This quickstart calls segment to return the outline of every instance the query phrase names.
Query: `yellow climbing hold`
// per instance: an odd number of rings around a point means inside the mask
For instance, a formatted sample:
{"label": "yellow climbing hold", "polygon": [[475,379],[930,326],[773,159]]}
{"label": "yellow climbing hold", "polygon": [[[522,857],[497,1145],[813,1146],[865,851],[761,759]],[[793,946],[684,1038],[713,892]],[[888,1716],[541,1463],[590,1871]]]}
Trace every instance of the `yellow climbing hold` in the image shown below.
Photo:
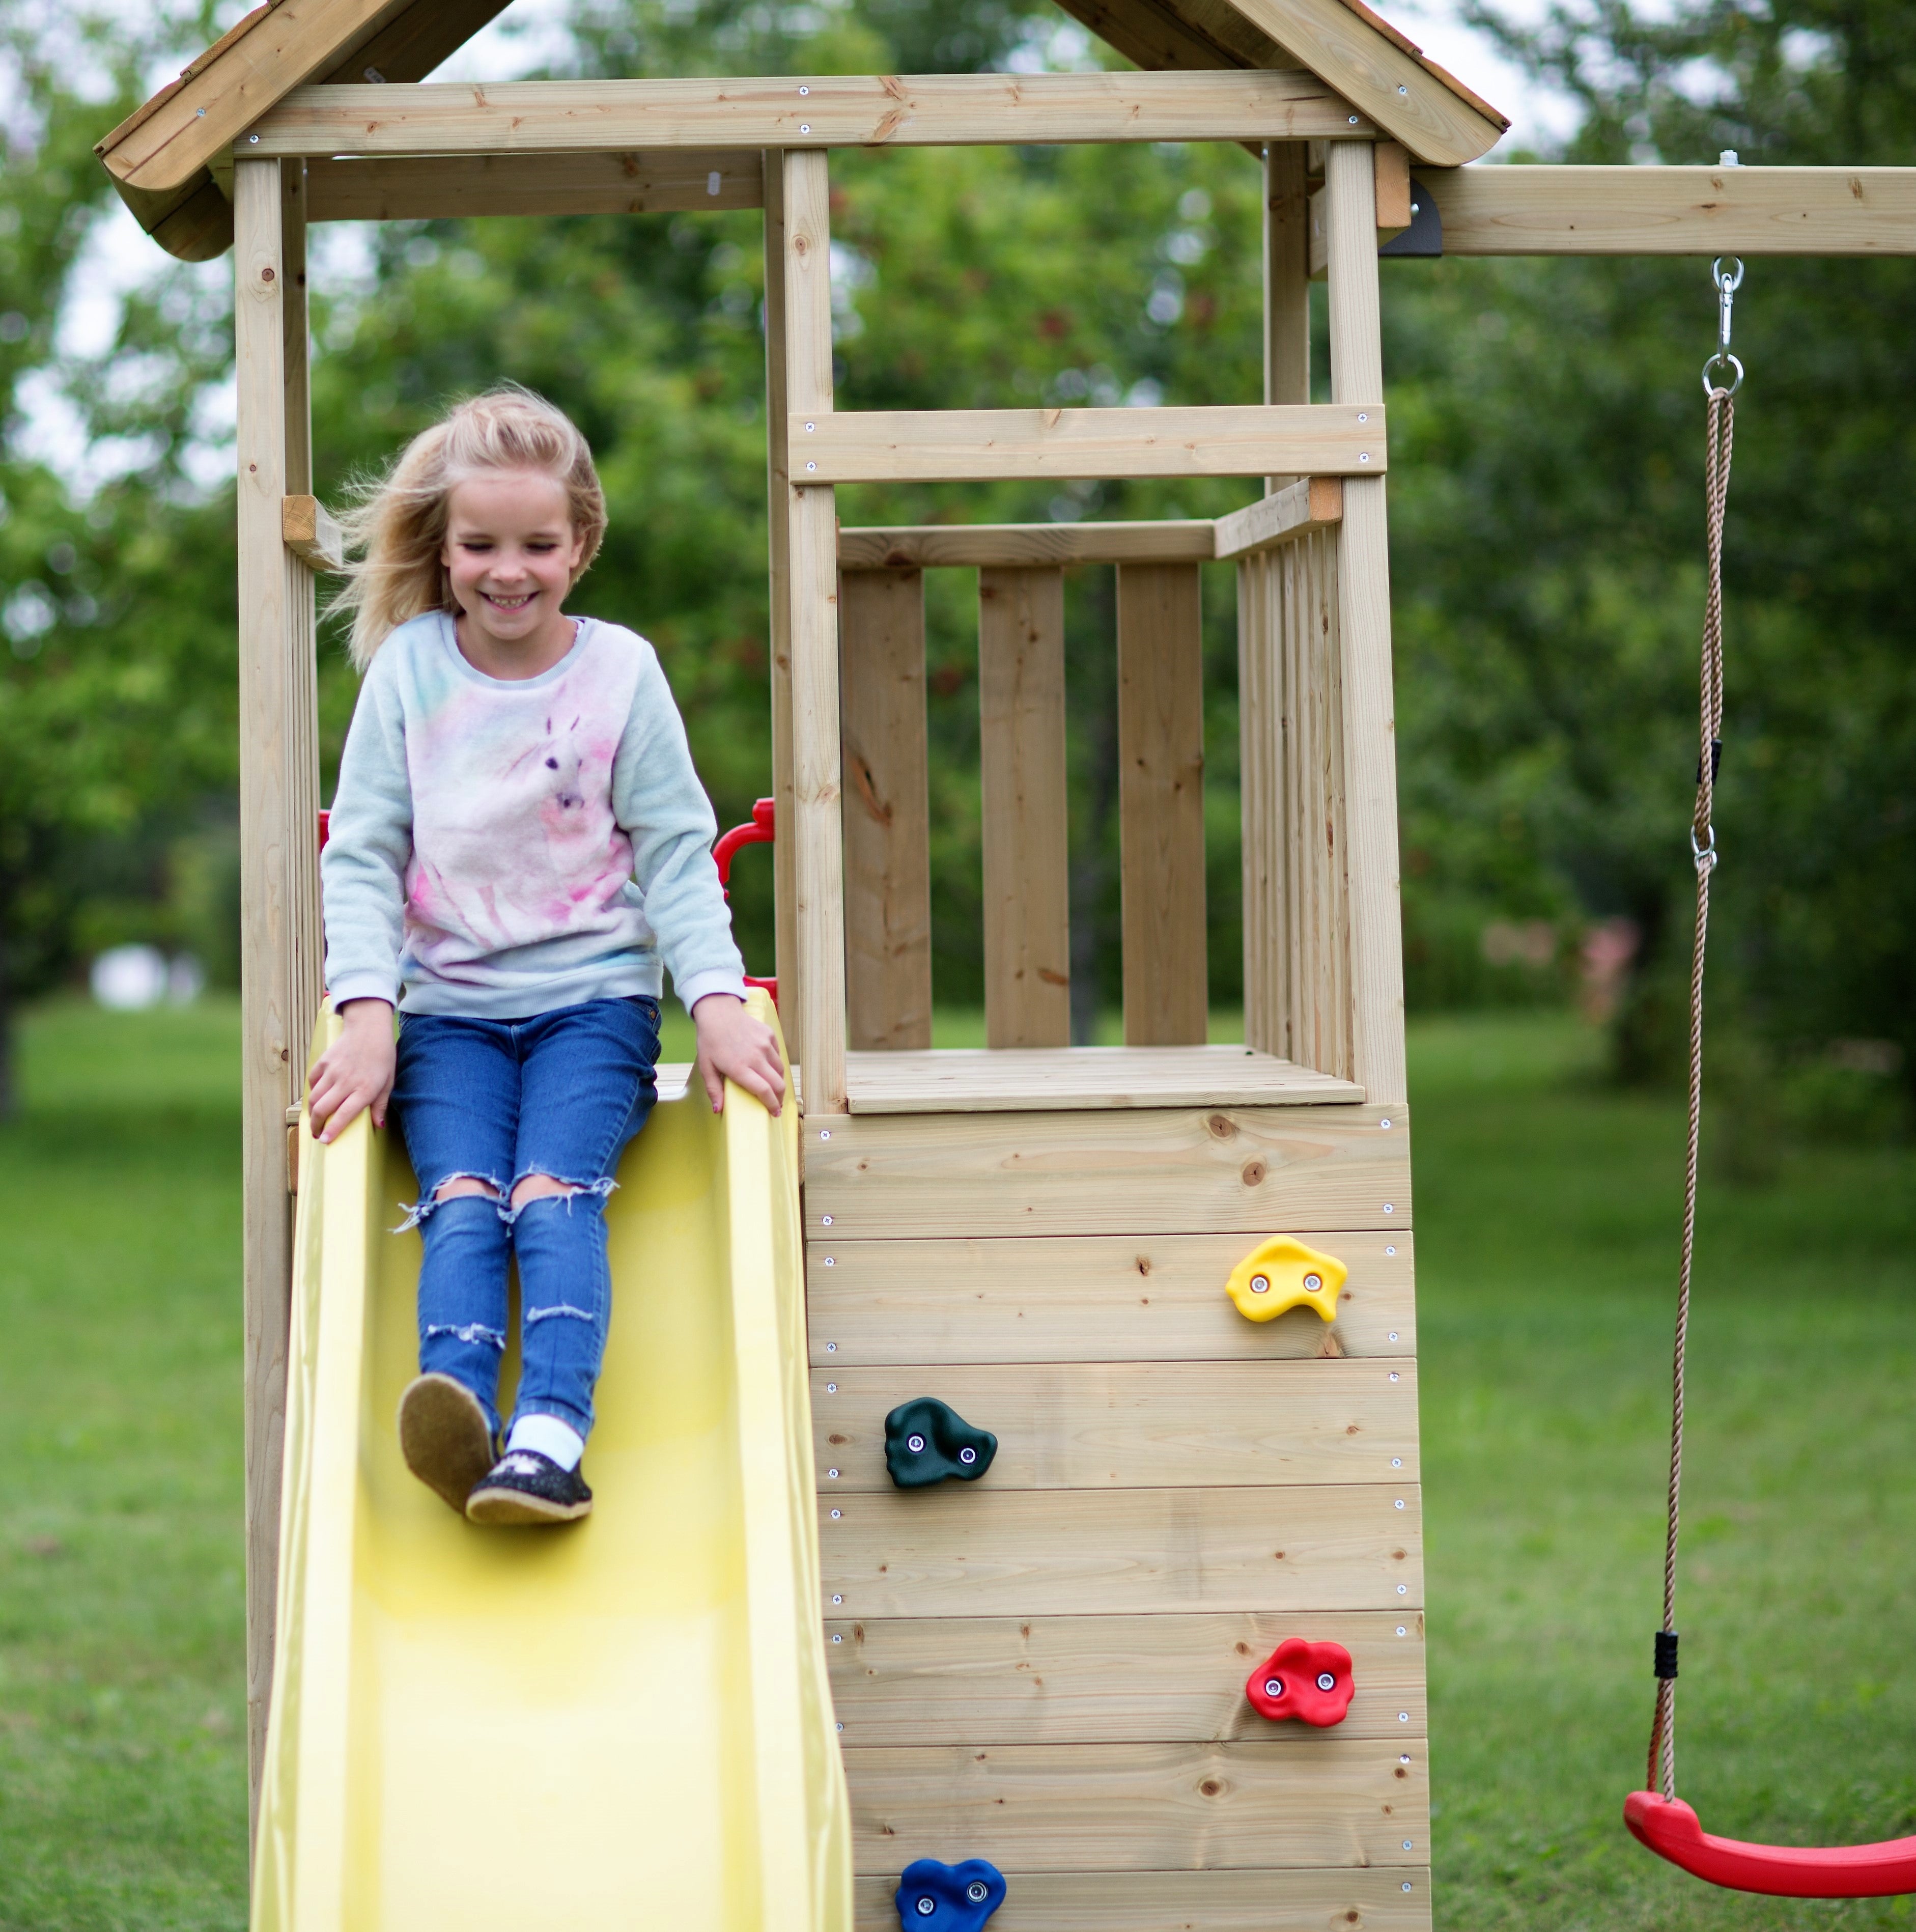
{"label": "yellow climbing hold", "polygon": [[1348,1274],[1346,1265],[1333,1256],[1318,1252],[1290,1236],[1277,1236],[1262,1244],[1238,1264],[1227,1281],[1226,1291],[1241,1314],[1253,1322],[1267,1322],[1299,1305],[1310,1306],[1327,1323],[1335,1319],[1338,1294]]}

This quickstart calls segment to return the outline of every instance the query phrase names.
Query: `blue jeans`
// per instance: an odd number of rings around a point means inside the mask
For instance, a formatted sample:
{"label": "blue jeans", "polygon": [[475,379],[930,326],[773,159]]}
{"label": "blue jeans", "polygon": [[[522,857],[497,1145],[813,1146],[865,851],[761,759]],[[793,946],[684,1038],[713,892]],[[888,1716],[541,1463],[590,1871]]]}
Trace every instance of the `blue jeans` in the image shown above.
{"label": "blue jeans", "polygon": [[[585,1436],[593,1422],[592,1394],[602,1361],[610,1312],[610,1280],[603,1211],[620,1153],[643,1125],[655,1100],[660,1011],[655,999],[637,997],[590,1000],[515,1022],[428,1014],[401,1016],[393,1105],[420,1187],[406,1226],[418,1226],[424,1247],[417,1292],[421,1372],[449,1374],[477,1395],[496,1432],[498,1382],[507,1338],[508,1258],[516,1254],[520,1280],[522,1366],[514,1415],[553,1415]],[[516,1184],[530,1175],[547,1176],[577,1191],[510,1204]],[[464,1177],[485,1182],[495,1195],[436,1198],[445,1182]]]}

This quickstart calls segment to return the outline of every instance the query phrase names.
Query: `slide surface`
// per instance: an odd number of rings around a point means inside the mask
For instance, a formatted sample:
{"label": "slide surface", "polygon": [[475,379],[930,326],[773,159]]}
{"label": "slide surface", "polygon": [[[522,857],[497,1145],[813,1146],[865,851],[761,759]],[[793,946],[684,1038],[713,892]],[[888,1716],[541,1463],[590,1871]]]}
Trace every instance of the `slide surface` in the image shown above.
{"label": "slide surface", "polygon": [[586,1465],[595,1511],[575,1528],[501,1531],[469,1526],[407,1473],[396,1445],[395,1406],[416,1365],[417,1234],[391,1234],[414,1191],[400,1136],[357,1123],[329,1148],[301,1132],[276,1667],[254,1868],[253,1932],[590,1932],[631,1927],[693,1932],[847,1932],[851,1913],[848,1816],[820,1630],[795,1107],[778,1120],[734,1088],[722,1118],[662,1077],[661,1103],[626,1156],[607,1211],[615,1291],[609,1347]]}

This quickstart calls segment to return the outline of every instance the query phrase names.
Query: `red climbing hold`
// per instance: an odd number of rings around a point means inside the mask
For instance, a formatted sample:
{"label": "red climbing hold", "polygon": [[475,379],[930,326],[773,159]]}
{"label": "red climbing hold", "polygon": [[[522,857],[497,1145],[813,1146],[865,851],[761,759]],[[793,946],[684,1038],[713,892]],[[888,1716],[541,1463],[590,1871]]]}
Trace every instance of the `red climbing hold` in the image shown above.
{"label": "red climbing hold", "polygon": [[1253,1672],[1246,1687],[1249,1700],[1261,1715],[1276,1721],[1294,1718],[1320,1728],[1342,1723],[1354,1691],[1351,1654],[1342,1644],[1293,1637],[1285,1640],[1263,1664]]}
{"label": "red climbing hold", "polygon": [[1729,1888],[1775,1896],[1834,1898],[1894,1896],[1916,1892],[1916,1837],[1852,1846],[1821,1848],[1771,1846],[1720,1838],[1703,1832],[1696,1812],[1685,1802],[1639,1790],[1627,1798],[1625,1820],[1631,1832],[1647,1847],[1694,1876]]}

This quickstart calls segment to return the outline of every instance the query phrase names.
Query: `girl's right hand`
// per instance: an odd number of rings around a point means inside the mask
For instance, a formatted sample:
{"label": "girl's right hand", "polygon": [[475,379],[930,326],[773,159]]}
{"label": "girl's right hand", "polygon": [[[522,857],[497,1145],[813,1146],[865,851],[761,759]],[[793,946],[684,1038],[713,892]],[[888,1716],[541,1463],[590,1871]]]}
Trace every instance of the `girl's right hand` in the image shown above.
{"label": "girl's right hand", "polygon": [[361,1112],[370,1108],[374,1126],[382,1129],[397,1072],[392,1005],[382,1000],[369,998],[350,1000],[342,1010],[343,1030],[339,1037],[319,1055],[310,1070],[308,1107],[319,1142],[328,1144],[336,1138]]}

